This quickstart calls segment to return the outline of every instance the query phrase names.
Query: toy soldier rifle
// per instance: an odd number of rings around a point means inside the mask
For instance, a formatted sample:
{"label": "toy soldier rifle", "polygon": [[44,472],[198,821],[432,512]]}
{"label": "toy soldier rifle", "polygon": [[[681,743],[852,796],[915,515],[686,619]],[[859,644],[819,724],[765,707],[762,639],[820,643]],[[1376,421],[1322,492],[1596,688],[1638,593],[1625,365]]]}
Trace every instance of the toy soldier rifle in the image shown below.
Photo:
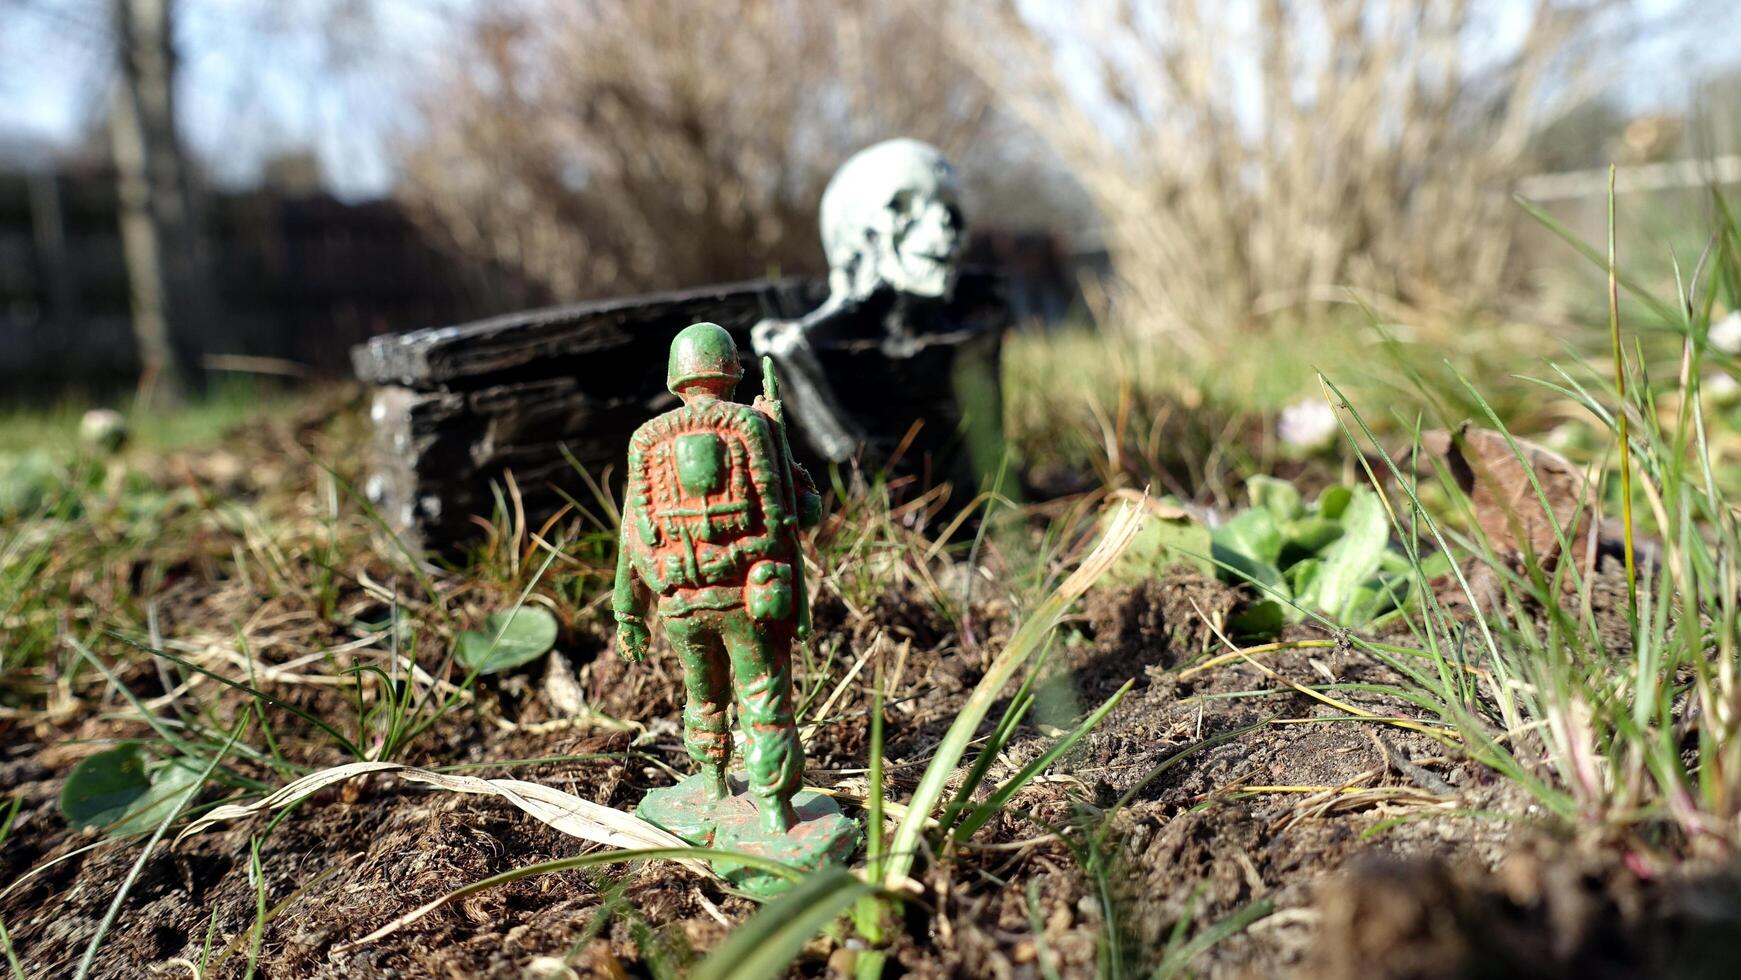
{"label": "toy soldier rifle", "polygon": [[800,537],[800,518],[797,493],[797,466],[791,452],[782,403],[779,398],[777,374],[772,358],[765,355],[762,359],[763,385],[763,399],[766,403],[768,413],[774,422],[773,431],[780,464],[783,470],[783,505],[789,520],[784,530],[790,545],[793,564],[793,594],[796,616],[795,636],[801,640],[809,636],[811,624]]}

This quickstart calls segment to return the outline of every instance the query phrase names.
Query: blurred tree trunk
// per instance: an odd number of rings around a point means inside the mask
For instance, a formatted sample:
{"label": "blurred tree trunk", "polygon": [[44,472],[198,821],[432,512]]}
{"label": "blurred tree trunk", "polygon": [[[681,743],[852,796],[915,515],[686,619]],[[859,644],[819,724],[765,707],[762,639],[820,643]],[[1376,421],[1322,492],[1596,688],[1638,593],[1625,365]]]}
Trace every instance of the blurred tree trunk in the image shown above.
{"label": "blurred tree trunk", "polygon": [[141,371],[138,394],[140,402],[178,399],[195,379],[197,368],[189,355],[196,351],[208,286],[203,275],[197,229],[192,216],[187,176],[176,124],[174,92],[176,61],[173,43],[173,0],[110,0],[120,82],[111,116],[111,135],[118,180],[119,215]]}

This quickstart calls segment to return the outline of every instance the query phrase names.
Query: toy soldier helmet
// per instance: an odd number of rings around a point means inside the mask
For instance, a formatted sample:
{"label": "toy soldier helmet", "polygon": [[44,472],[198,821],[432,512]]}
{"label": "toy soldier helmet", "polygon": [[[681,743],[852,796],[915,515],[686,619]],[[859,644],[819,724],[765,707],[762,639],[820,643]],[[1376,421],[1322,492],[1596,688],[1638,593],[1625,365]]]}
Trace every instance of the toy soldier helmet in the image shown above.
{"label": "toy soldier helmet", "polygon": [[675,395],[692,382],[705,380],[728,381],[735,385],[742,377],[743,370],[734,340],[725,329],[712,322],[699,322],[683,329],[672,342],[669,355],[667,381],[668,389]]}

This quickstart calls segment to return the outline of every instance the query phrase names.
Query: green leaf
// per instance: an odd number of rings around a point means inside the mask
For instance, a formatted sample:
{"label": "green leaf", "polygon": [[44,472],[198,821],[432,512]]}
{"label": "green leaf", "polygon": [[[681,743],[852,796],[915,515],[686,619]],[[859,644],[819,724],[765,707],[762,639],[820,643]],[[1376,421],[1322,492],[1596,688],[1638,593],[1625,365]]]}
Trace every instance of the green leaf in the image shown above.
{"label": "green leaf", "polygon": [[1286,607],[1274,600],[1264,600],[1253,604],[1228,618],[1226,626],[1230,635],[1240,637],[1267,637],[1279,633],[1286,623]]}
{"label": "green leaf", "polygon": [[[181,811],[176,809],[162,813],[154,831],[149,837],[117,889],[104,916],[93,933],[74,975],[74,980],[87,980],[98,953],[106,936],[118,918],[129,894],[168,828]],[[195,787],[203,785],[234,747],[249,724],[245,715],[232,731],[222,748],[210,760],[196,778]],[[81,648],[81,652],[88,656],[88,652]]]}
{"label": "green leaf", "polygon": [[1277,522],[1267,509],[1252,508],[1238,514],[1213,531],[1212,538],[1216,546],[1257,561],[1272,565],[1278,560],[1283,540]]}
{"label": "green leaf", "polygon": [[1408,574],[1381,573],[1363,585],[1350,609],[1350,622],[1354,624],[1370,623],[1403,607],[1413,587],[1413,577]]}
{"label": "green leaf", "polygon": [[106,826],[122,818],[151,788],[143,754],[137,745],[128,745],[94,754],[77,764],[64,785],[60,797],[60,810],[71,827]]}
{"label": "green leaf", "polygon": [[[1381,559],[1379,567],[1381,572],[1389,574],[1402,575],[1409,574],[1414,567],[1408,555],[1396,549],[1387,549]],[[1422,562],[1423,569],[1431,556],[1424,556]]]}
{"label": "green leaf", "polygon": [[1172,519],[1150,516],[1120,559],[1107,573],[1108,581],[1128,583],[1154,578],[1172,566],[1189,566],[1210,575],[1214,573],[1214,563],[1208,558],[1212,549],[1210,529],[1188,518]]}
{"label": "green leaf", "polygon": [[1287,522],[1299,516],[1303,508],[1301,493],[1291,482],[1269,476],[1255,475],[1248,479],[1247,490],[1253,506],[1267,510],[1278,522]]}
{"label": "green leaf", "polygon": [[1389,543],[1389,521],[1382,502],[1375,492],[1361,487],[1353,496],[1343,515],[1344,535],[1325,551],[1322,571],[1316,576],[1314,594],[1300,596],[1301,601],[1318,609],[1340,624],[1353,625],[1348,619],[1358,591],[1378,570]]}
{"label": "green leaf", "polygon": [[1256,560],[1217,545],[1213,550],[1213,555],[1220,566],[1220,579],[1233,584],[1256,583],[1259,587],[1253,590],[1260,596],[1283,598],[1292,598],[1291,592],[1281,573],[1274,565]]}
{"label": "green leaf", "polygon": [[1285,571],[1284,575],[1295,596],[1304,598],[1315,594],[1319,577],[1323,572],[1324,563],[1321,559],[1311,558],[1297,563]]}
{"label": "green leaf", "polygon": [[1212,555],[1218,565],[1223,580],[1234,582],[1255,582],[1267,588],[1258,590],[1261,597],[1279,596],[1285,598],[1291,595],[1277,565],[1282,545],[1282,536],[1271,513],[1267,509],[1253,508],[1237,515],[1212,532]]}
{"label": "green leaf", "polygon": [[1406,593],[1406,585],[1400,582],[1393,583],[1388,587],[1385,581],[1373,579],[1359,585],[1342,610],[1340,621],[1349,626],[1363,625],[1396,607],[1396,598]]}
{"label": "green leaf", "polygon": [[1340,523],[1319,517],[1307,517],[1287,523],[1283,528],[1284,542],[1281,554],[1280,565],[1285,569],[1299,561],[1316,556],[1343,535],[1343,528]]}
{"label": "green leaf", "polygon": [[1438,551],[1420,558],[1420,573],[1428,579],[1436,578],[1450,574],[1454,565],[1448,552]]}
{"label": "green leaf", "polygon": [[1332,521],[1340,520],[1353,498],[1353,492],[1350,487],[1342,485],[1332,485],[1321,492],[1315,504],[1316,509],[1319,516]]}
{"label": "green leaf", "polygon": [[72,827],[104,826],[111,835],[123,836],[148,831],[158,825],[166,814],[180,811],[201,786],[201,773],[186,760],[176,759],[162,765],[148,775],[144,755],[138,746],[129,745],[99,753],[80,762],[69,776],[59,800],[63,815]]}
{"label": "green leaf", "polygon": [[540,606],[523,605],[516,610],[493,613],[487,618],[484,632],[468,631],[460,633],[456,641],[456,660],[469,670],[482,674],[492,674],[524,665],[547,653],[555,644],[558,632],[558,625],[554,615]]}
{"label": "green leaf", "polygon": [[774,900],[729,933],[724,941],[695,969],[692,980],[755,980],[782,975],[807,943],[860,899],[876,891],[873,887],[839,866],[827,866],[807,876],[804,880]]}
{"label": "green leaf", "polygon": [[123,819],[111,828],[110,833],[119,836],[146,832],[156,827],[168,815],[179,811],[190,802],[203,783],[202,773],[183,759],[175,759],[161,766],[152,775],[150,787],[125,814]]}

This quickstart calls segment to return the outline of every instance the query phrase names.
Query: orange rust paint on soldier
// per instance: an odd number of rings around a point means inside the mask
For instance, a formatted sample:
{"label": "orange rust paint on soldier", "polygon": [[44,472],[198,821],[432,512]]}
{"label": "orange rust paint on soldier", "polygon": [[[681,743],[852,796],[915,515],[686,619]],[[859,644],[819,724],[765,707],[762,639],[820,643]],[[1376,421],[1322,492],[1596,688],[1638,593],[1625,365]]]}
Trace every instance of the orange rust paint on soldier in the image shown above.
{"label": "orange rust paint on soldier", "polygon": [[683,664],[688,699],[684,715],[686,749],[699,765],[708,799],[726,799],[732,738],[728,715],[733,692],[747,733],[746,770],[764,829],[785,833],[797,822],[791,799],[800,786],[804,758],[794,722],[790,657],[793,638],[807,627],[797,529],[819,521],[820,499],[808,474],[790,460],[776,398],[762,397],[752,406],[729,401],[743,373],[735,343],[723,327],[701,322],[682,330],[671,344],[667,386],[684,404],[640,426],[630,441],[628,483],[613,604],[619,652],[632,661],[644,659],[649,641],[649,615],[655,611]]}

